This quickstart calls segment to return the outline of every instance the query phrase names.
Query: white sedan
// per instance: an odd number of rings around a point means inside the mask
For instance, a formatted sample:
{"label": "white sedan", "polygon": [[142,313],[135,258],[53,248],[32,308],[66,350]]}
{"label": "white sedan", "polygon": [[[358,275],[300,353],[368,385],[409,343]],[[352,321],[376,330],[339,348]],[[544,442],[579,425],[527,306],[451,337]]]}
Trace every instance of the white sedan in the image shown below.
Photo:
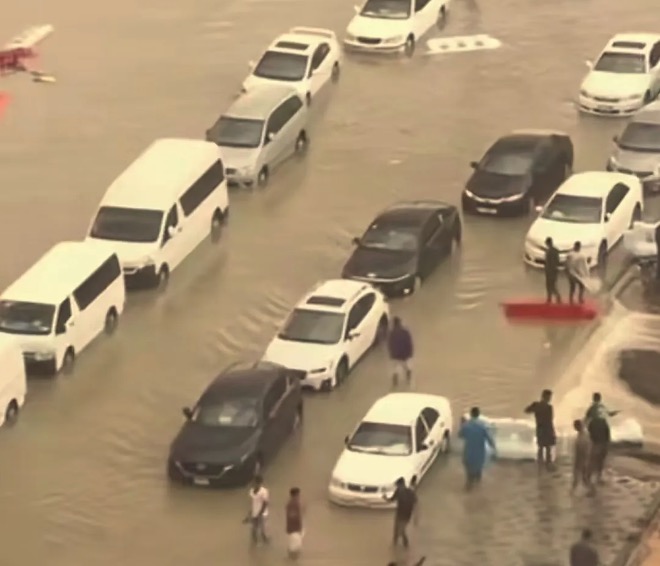
{"label": "white sedan", "polygon": [[533,267],[543,267],[545,262],[545,241],[549,236],[558,250],[562,263],[576,241],[580,241],[591,266],[603,265],[606,261],[609,250],[622,238],[625,231],[641,218],[643,210],[643,191],[641,182],[636,176],[613,172],[584,172],[570,176],[557,190],[548,201],[538,217],[530,227],[525,240],[523,260]]}
{"label": "white sedan", "polygon": [[419,39],[437,24],[438,20],[445,17],[449,10],[450,0],[367,0],[364,5],[355,7],[356,14],[347,27],[344,45],[349,50],[378,53],[397,53],[403,51],[406,55],[411,56]]}
{"label": "white sedan", "polygon": [[416,393],[391,393],[375,402],[351,435],[345,438],[345,447],[333,470],[328,491],[329,500],[339,505],[381,508],[394,506],[387,498],[394,492],[396,479],[403,478],[408,486],[413,480],[418,484],[440,453],[445,453],[449,450],[453,419],[449,400],[440,396]]}
{"label": "white sedan", "polygon": [[579,109],[584,112],[604,116],[628,116],[656,98],[660,92],[660,35],[645,33],[627,33],[617,35],[610,39],[603,51],[599,55],[595,63],[586,62],[590,70],[580,86]]}
{"label": "white sedan", "polygon": [[266,50],[257,63],[249,62],[251,73],[243,82],[242,93],[262,85],[280,84],[294,87],[309,104],[314,96],[330,81],[336,82],[339,78],[342,55],[340,47],[334,32],[326,29],[302,27],[294,27],[288,32],[277,38]]}
{"label": "white sedan", "polygon": [[382,293],[368,283],[344,279],[326,281],[316,286],[298,303],[283,326],[267,347],[263,360],[285,366],[294,371],[301,381],[302,386],[318,390],[330,390],[342,383],[359,360],[388,333],[389,307]]}

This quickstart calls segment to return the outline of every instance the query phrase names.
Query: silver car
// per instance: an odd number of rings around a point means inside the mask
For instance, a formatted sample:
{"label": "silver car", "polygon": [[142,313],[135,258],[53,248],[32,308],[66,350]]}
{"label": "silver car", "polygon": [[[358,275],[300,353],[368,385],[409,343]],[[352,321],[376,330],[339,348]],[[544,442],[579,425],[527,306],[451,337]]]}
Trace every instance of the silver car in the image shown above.
{"label": "silver car", "polygon": [[282,86],[264,86],[240,95],[231,106],[206,133],[206,139],[217,144],[221,149],[226,171],[227,180],[230,185],[246,187],[265,186],[274,169],[293,154],[302,154],[307,147],[309,140],[307,128],[309,114],[305,102],[293,88]]}
{"label": "silver car", "polygon": [[626,126],[621,135],[613,138],[616,147],[607,164],[607,170],[636,175],[643,183],[646,190],[660,191],[660,99],[644,107],[637,112]]}

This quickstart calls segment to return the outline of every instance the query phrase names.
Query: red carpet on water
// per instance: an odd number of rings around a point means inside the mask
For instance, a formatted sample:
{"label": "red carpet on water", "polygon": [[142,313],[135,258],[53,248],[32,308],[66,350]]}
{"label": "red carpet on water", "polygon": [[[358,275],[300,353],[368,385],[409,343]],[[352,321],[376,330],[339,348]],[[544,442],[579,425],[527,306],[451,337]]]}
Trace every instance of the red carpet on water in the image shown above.
{"label": "red carpet on water", "polygon": [[555,303],[547,303],[543,300],[533,299],[528,300],[513,300],[505,301],[502,305],[506,318],[525,319],[577,320],[593,320],[598,314],[598,307],[596,303],[591,301],[587,301],[583,304]]}

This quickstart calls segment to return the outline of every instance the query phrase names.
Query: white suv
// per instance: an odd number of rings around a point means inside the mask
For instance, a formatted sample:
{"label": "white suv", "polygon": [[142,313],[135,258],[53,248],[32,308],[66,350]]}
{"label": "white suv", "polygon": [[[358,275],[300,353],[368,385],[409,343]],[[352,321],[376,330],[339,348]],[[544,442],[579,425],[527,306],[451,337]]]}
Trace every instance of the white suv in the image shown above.
{"label": "white suv", "polygon": [[340,279],[325,281],[315,286],[296,306],[282,327],[267,348],[263,360],[279,364],[296,371],[302,385],[317,390],[330,390],[339,385],[363,355],[387,333],[389,310],[385,297],[375,288],[364,282]]}

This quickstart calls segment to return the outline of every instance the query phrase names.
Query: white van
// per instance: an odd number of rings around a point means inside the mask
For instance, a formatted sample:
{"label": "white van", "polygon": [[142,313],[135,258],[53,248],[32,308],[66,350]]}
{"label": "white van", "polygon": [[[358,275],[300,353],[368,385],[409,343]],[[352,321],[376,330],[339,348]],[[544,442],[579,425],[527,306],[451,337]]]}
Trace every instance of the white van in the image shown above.
{"label": "white van", "polygon": [[125,305],[125,287],[119,260],[114,250],[105,243],[95,242],[71,242],[58,243],[41,258],[0,296],[0,333],[15,335],[22,349],[27,373],[39,373],[53,375],[62,369],[70,371],[77,355],[96,337],[104,331],[109,335],[114,331]]}
{"label": "white van", "polygon": [[26,373],[21,347],[14,336],[0,335],[0,366],[2,370],[0,377],[0,427],[4,424],[13,424],[17,417],[20,409],[24,403],[27,390]]}
{"label": "white van", "polygon": [[219,148],[212,142],[184,139],[161,139],[152,143],[111,185],[103,198],[89,231],[88,239],[111,241],[120,259],[128,288],[164,286],[173,270],[209,235],[217,235],[228,213],[227,182]]}

